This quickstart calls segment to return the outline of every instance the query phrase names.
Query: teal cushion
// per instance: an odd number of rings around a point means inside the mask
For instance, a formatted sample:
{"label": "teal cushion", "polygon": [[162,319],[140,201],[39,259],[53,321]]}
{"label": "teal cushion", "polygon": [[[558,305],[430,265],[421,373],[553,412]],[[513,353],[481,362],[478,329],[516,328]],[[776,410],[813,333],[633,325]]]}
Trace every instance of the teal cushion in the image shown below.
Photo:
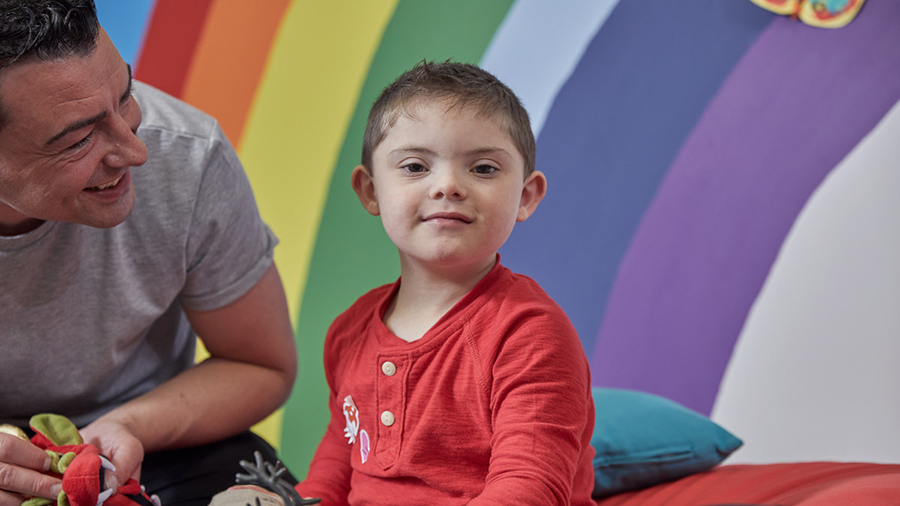
{"label": "teal cushion", "polygon": [[594,497],[599,498],[626,491],[638,489],[711,469],[742,445],[742,441],[706,417],[675,402],[652,394],[626,390],[594,387],[593,392],[596,415],[595,427],[591,443],[596,452],[593,462],[595,477]]}

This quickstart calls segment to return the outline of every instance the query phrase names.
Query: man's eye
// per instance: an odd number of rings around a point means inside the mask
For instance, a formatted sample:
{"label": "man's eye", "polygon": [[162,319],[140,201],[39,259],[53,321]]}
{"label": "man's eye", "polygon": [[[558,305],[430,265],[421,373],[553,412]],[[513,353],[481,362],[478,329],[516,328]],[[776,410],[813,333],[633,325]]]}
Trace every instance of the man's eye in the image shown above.
{"label": "man's eye", "polygon": [[412,163],[403,166],[402,168],[406,170],[407,172],[412,173],[421,173],[427,170],[423,165],[416,163]]}
{"label": "man's eye", "polygon": [[483,175],[488,175],[492,174],[498,170],[496,167],[487,164],[483,164],[477,166],[472,169],[476,174]]}
{"label": "man's eye", "polygon": [[68,150],[76,150],[87,145],[92,137],[93,135],[93,130],[92,132],[82,139],[69,147]]}

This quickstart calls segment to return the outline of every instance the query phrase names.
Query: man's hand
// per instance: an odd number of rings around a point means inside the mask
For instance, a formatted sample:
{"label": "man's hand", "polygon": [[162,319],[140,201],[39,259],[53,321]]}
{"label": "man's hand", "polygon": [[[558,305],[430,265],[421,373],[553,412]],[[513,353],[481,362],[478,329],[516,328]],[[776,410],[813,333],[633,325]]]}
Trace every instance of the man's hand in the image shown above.
{"label": "man's hand", "polygon": [[23,440],[11,434],[0,433],[0,506],[18,506],[29,497],[41,497],[55,500],[62,488],[61,479],[42,473],[49,470],[50,460],[47,454],[42,450],[28,441]]}
{"label": "man's hand", "polygon": [[114,490],[121,484],[125,484],[130,477],[140,481],[140,467],[144,457],[144,449],[140,442],[124,424],[109,419],[113,413],[108,416],[104,416],[85,427],[80,431],[85,442],[92,444],[98,448],[101,454],[109,458],[116,470],[113,474],[107,475],[106,487]]}

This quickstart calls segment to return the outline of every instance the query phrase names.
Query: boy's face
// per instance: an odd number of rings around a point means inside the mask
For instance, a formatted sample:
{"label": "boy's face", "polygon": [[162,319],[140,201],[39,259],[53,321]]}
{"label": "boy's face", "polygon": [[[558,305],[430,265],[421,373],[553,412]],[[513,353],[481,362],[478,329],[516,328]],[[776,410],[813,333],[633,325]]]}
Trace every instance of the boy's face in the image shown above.
{"label": "boy's face", "polygon": [[387,234],[399,249],[402,261],[412,261],[434,269],[483,268],[493,263],[495,254],[508,237],[517,221],[523,221],[534,211],[544,194],[547,182],[538,170],[525,179],[523,158],[504,128],[491,118],[479,117],[469,108],[448,110],[442,102],[423,102],[414,108],[414,117],[401,114],[382,142],[374,150],[371,177],[361,165],[353,172],[353,186],[365,208],[373,215],[380,215]]}

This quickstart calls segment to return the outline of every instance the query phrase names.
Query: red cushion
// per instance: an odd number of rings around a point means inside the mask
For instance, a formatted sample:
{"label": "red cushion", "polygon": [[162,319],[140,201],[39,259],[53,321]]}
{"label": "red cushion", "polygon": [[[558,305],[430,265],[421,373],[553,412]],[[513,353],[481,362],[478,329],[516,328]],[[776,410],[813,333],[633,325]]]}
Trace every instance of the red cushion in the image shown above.
{"label": "red cushion", "polygon": [[900,503],[900,464],[817,462],[753,465],[725,465],[712,470],[637,491],[618,494],[598,501],[598,506],[696,506],[726,504],[749,504],[795,506],[846,506],[856,504],[871,506],[895,506]]}

